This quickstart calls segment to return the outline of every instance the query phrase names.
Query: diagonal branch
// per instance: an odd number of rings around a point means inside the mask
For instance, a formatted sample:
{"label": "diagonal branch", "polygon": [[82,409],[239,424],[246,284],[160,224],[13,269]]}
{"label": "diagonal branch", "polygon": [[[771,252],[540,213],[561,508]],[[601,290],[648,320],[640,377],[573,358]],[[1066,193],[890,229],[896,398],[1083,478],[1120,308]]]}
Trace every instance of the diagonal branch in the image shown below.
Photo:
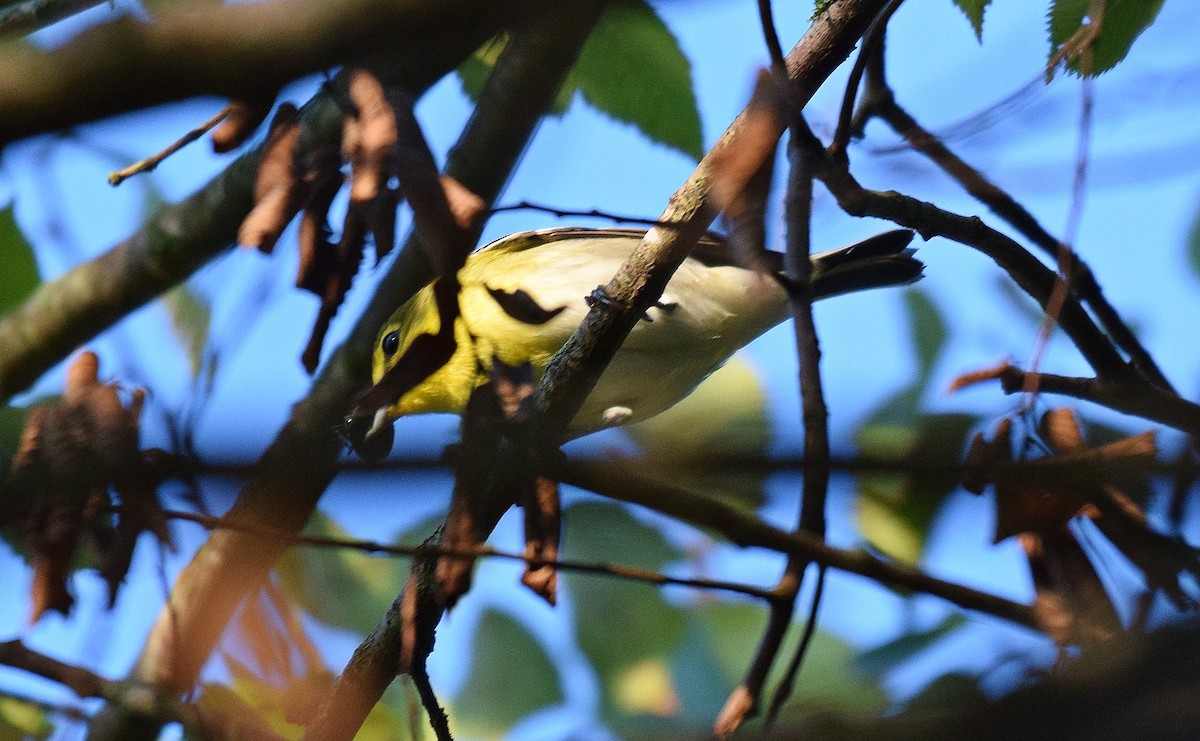
{"label": "diagonal branch", "polygon": [[[685,183],[673,195],[658,221],[678,224],[670,228],[653,227],[604,290],[609,300],[595,303],[576,332],[552,360],[538,388],[538,405],[544,416],[543,440],[552,445],[557,443],[630,330],[660,297],[669,279],[716,215],[715,171],[718,161],[735,159],[741,166],[726,167],[718,186],[732,195],[741,191],[755,172],[772,156],[784,123],[772,119],[761,131],[745,136],[751,114],[745,111],[737,117]],[[846,0],[833,4],[819,16],[785,59],[794,90],[794,104],[802,107],[839,64],[846,59],[886,0]]]}

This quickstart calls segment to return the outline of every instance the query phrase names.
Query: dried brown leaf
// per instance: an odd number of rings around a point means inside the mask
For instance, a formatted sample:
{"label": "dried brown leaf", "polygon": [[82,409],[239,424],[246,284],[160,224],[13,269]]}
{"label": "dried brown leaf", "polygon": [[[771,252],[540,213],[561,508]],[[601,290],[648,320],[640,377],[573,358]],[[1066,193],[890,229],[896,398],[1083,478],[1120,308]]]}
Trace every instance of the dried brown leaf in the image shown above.
{"label": "dried brown leaf", "polygon": [[997,425],[990,441],[981,433],[976,433],[972,440],[965,457],[963,488],[980,495],[992,481],[988,470],[998,464],[1013,462],[1011,442],[1012,421],[1008,418],[1004,418]]}
{"label": "dried brown leaf", "polygon": [[240,146],[258,129],[273,107],[275,95],[252,99],[235,99],[230,102],[225,119],[211,134],[212,147],[215,153],[226,153]]}
{"label": "dried brown leaf", "polygon": [[1020,539],[1027,556],[1036,591],[1034,609],[1035,617],[1045,632],[1061,645],[1080,645],[1086,647],[1107,641],[1121,630],[1121,623],[1111,601],[1087,555],[1069,530],[1063,527],[1046,533],[1023,533]]}
{"label": "dried brown leaf", "polygon": [[[561,531],[561,505],[557,483],[544,477],[537,477],[532,487],[527,488],[521,502],[525,515],[525,538],[526,542],[524,554],[527,558],[550,562],[558,559]],[[557,572],[553,565],[546,563],[536,566],[527,562],[521,582],[552,605],[556,604],[557,590]]]}
{"label": "dried brown leaf", "polygon": [[450,175],[441,175],[439,178],[444,195],[456,224],[463,232],[472,232],[480,226],[483,218],[487,212],[487,203],[471,190]]}
{"label": "dried brown leaf", "polygon": [[295,154],[300,134],[298,111],[292,103],[283,103],[279,108],[274,117],[257,173],[255,187],[255,205],[239,228],[238,243],[269,253],[300,206],[302,188],[295,160]]}
{"label": "dried brown leaf", "polygon": [[365,203],[374,200],[392,171],[397,147],[397,127],[395,113],[387,98],[384,86],[374,74],[361,68],[350,71],[348,95],[357,112],[352,125],[347,125],[343,143],[343,155],[351,164],[351,201]]}

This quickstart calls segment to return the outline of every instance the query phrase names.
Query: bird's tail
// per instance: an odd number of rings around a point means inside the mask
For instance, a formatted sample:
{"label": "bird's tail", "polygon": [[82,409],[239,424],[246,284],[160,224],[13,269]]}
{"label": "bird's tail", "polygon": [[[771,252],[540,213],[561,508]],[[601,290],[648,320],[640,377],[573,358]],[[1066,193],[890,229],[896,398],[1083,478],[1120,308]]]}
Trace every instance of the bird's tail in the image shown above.
{"label": "bird's tail", "polygon": [[[915,235],[911,230],[899,229],[879,234],[851,245],[814,256],[814,268],[812,280],[814,298],[820,299],[856,291],[914,283],[922,276],[924,265],[915,255],[915,249],[908,246]],[[785,288],[791,290],[790,282],[785,278],[780,278]]]}

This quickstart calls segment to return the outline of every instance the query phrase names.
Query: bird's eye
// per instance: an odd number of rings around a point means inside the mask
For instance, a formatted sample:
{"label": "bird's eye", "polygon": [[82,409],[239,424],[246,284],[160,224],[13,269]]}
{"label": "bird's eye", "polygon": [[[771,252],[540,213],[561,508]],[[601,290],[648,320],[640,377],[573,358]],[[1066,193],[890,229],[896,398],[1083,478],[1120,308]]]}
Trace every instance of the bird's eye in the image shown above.
{"label": "bird's eye", "polygon": [[397,331],[392,331],[383,337],[380,345],[385,357],[389,357],[395,354],[399,347],[399,335]]}

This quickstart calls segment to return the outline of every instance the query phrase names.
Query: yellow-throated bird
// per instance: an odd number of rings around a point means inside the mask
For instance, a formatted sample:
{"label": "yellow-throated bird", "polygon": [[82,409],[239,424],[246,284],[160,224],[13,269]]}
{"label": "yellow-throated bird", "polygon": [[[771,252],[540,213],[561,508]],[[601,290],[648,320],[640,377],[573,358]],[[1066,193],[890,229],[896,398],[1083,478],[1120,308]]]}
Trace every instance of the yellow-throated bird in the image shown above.
{"label": "yellow-throated bird", "polygon": [[[555,228],[509,235],[472,253],[459,273],[461,314],[455,325],[456,348],[448,362],[398,399],[379,409],[365,438],[377,435],[399,416],[440,412],[462,413],[472,391],[486,381],[494,357],[512,367],[530,362],[538,379],[551,359],[578,326],[589,308],[587,297],[597,287],[607,283],[641,240],[645,230],[619,229]],[[632,330],[570,426],[573,435],[648,418],[677,403],[740,348],[789,316],[786,280],[768,280],[764,274],[735,265],[727,245],[715,237],[705,237],[677,270],[656,306]],[[913,232],[898,229],[814,257],[812,283],[815,298],[825,298],[858,290],[911,283],[920,277],[923,266],[908,247]],[[432,283],[399,308],[384,325],[374,351],[373,376],[376,383],[395,365],[418,335],[438,333],[440,323]],[[526,297],[554,316],[540,325],[520,320],[503,302],[506,296]],[[782,267],[782,254],[765,251],[768,267],[778,275]]]}

